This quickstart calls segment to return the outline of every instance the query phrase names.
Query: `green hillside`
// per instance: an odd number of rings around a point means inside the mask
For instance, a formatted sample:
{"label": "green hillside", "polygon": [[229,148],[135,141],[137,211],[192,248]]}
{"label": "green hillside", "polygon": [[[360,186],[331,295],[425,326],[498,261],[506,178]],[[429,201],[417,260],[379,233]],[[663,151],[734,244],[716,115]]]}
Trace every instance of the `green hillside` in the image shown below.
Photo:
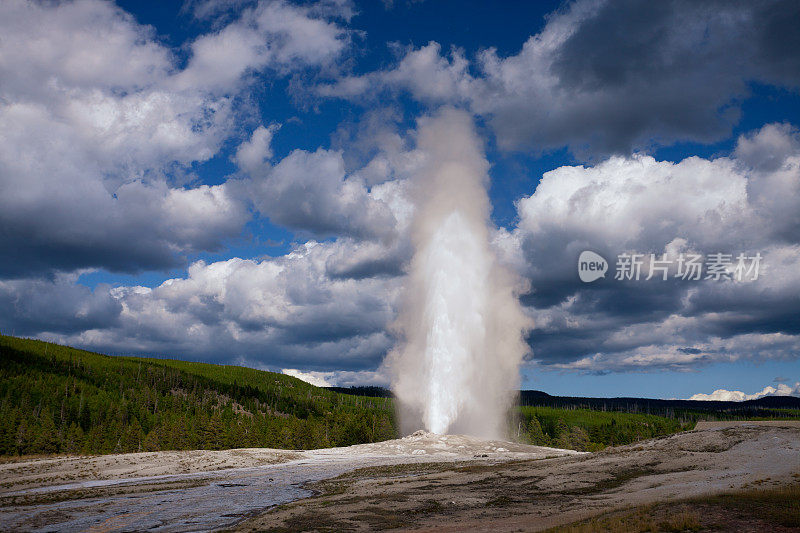
{"label": "green hillside", "polygon": [[392,399],[360,397],[325,390],[288,376],[249,368],[157,359],[108,356],[39,341],[0,336],[0,454],[7,455],[42,453],[105,453],[186,449],[219,449],[241,447],[317,448],[386,440],[397,436]]}
{"label": "green hillside", "polygon": [[[117,453],[137,451],[255,447],[306,449],[374,442],[398,437],[392,397],[365,396],[381,393],[380,389],[323,389],[286,375],[247,368],[162,359],[108,356],[39,341],[0,336],[0,456],[51,453]],[[692,428],[697,419],[731,418],[729,402],[716,402],[701,413],[672,408],[657,410],[658,415],[643,413],[636,402],[658,402],[654,400],[623,399],[639,412],[587,408],[575,405],[524,405],[517,408],[511,432],[521,442],[587,451],[628,443]],[[761,405],[758,411],[745,413],[762,417],[799,417],[798,409],[769,409]],[[541,402],[569,401],[539,393]],[[780,400],[788,405],[794,398]]]}

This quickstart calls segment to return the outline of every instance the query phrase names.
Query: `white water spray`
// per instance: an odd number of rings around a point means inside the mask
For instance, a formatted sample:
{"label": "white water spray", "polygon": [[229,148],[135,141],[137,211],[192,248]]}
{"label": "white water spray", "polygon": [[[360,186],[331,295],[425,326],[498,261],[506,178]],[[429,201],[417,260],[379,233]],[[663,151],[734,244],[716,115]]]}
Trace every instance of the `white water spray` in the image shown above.
{"label": "white water spray", "polygon": [[463,433],[488,438],[503,437],[508,407],[519,384],[518,367],[527,349],[522,333],[531,325],[522,311],[515,293],[520,281],[497,262],[490,244],[490,203],[488,197],[488,164],[471,118],[464,112],[447,109],[435,116],[421,120],[418,133],[418,148],[425,160],[413,179],[413,196],[416,208],[412,225],[412,239],[415,252],[409,268],[402,309],[396,325],[401,339],[386,361],[393,378],[393,389],[400,403],[402,428],[406,433],[422,427],[434,433]]}

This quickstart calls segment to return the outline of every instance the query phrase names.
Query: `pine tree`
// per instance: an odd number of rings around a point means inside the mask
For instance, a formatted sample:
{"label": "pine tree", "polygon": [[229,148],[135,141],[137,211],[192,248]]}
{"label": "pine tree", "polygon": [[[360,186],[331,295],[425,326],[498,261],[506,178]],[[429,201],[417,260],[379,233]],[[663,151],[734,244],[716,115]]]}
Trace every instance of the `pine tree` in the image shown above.
{"label": "pine tree", "polygon": [[142,443],[144,436],[142,428],[137,418],[132,418],[131,422],[125,429],[120,446],[121,451],[126,452],[137,452],[142,451]]}
{"label": "pine tree", "polygon": [[74,422],[72,422],[66,433],[64,447],[64,451],[68,453],[79,453],[84,445],[84,431]]}
{"label": "pine tree", "polygon": [[542,446],[547,446],[550,442],[543,430],[541,424],[536,416],[532,416],[527,426],[528,438],[532,444]]}
{"label": "pine tree", "polygon": [[57,453],[59,450],[58,432],[51,413],[49,410],[45,410],[40,417],[40,422],[36,430],[36,435],[32,445],[35,453],[46,453],[44,454]]}
{"label": "pine tree", "polygon": [[17,428],[15,439],[15,443],[16,453],[20,455],[24,455],[32,452],[33,434],[29,427],[28,420],[23,419]]}

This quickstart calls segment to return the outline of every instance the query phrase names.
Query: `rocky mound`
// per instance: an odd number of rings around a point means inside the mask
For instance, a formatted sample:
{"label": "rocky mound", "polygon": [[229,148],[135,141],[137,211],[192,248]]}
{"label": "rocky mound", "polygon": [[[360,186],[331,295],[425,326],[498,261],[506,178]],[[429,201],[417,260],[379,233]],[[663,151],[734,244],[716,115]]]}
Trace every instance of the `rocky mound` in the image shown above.
{"label": "rocky mound", "polygon": [[485,458],[507,459],[512,458],[538,458],[577,454],[582,453],[568,450],[529,445],[500,440],[488,440],[466,435],[437,434],[421,430],[400,439],[326,450],[316,450],[312,452],[316,455],[341,455],[382,456],[433,456],[439,459]]}

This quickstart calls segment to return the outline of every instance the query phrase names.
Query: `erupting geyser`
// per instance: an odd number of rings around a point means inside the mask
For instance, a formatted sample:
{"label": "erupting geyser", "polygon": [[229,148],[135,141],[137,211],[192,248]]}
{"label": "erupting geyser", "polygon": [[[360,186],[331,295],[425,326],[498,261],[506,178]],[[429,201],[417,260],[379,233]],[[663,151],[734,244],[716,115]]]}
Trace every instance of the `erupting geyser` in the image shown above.
{"label": "erupting geyser", "polygon": [[402,429],[407,432],[422,427],[434,433],[462,433],[488,438],[503,437],[507,410],[519,383],[518,368],[527,347],[522,336],[529,323],[516,296],[520,280],[498,263],[490,243],[490,204],[487,192],[488,164],[470,115],[453,109],[446,109],[434,117],[421,120],[418,133],[418,148],[424,160],[412,183],[415,211],[412,229],[414,255],[409,267],[402,308],[396,325],[401,340],[387,360],[392,375],[394,391],[400,403]]}

